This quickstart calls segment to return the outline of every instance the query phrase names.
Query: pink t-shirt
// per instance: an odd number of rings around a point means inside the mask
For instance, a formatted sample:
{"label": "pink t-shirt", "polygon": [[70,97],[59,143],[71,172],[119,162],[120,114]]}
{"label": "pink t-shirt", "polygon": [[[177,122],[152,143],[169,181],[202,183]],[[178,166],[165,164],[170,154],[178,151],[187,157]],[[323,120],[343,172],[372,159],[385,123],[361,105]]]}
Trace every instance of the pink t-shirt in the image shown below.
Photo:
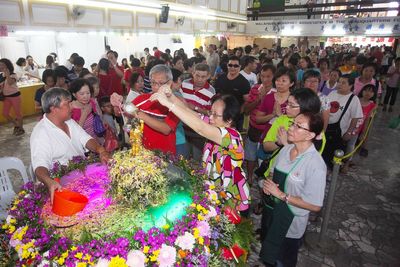
{"label": "pink t-shirt", "polygon": [[[275,91],[274,93],[268,94],[267,94],[259,107],[259,111],[263,112],[268,115],[273,113],[273,111],[275,103]],[[262,135],[260,140],[262,140],[265,138],[266,134],[269,130],[275,118],[274,118],[265,124],[265,126],[264,131]],[[281,111],[283,115],[287,113],[286,112],[287,100],[285,102],[281,104]]]}
{"label": "pink t-shirt", "polygon": [[3,83],[3,87],[2,88],[4,97],[5,96],[9,96],[15,94],[19,92],[19,89],[16,82],[10,85],[8,82],[8,79],[12,79],[16,80],[17,79],[16,74],[12,74],[11,73],[10,78],[5,79]]}
{"label": "pink t-shirt", "polygon": [[[260,130],[264,130],[265,126],[265,124],[257,124],[256,121],[256,114],[264,100],[267,95],[272,94],[277,91],[273,87],[264,97],[264,98],[260,103],[260,104],[253,109],[250,114],[250,125],[255,128]],[[246,103],[251,103],[255,101],[258,97],[260,93],[260,90],[262,85],[261,84],[257,84],[253,86],[250,91]]]}
{"label": "pink t-shirt", "polygon": [[[357,77],[355,80],[354,85],[354,89],[353,94],[357,96],[358,96],[359,93],[365,85],[370,84],[375,86],[376,85],[376,81],[373,77],[368,83],[365,83],[365,84],[360,81],[360,77]],[[381,95],[382,93],[382,88],[380,82],[378,82],[378,95]]]}

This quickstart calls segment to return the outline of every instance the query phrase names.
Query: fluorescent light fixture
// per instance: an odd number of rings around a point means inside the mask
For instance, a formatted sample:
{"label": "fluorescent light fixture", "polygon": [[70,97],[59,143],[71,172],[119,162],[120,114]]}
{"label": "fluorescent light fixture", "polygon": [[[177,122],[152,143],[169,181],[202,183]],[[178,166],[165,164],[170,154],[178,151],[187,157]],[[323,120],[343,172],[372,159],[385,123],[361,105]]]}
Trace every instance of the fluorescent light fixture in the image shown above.
{"label": "fluorescent light fixture", "polygon": [[377,29],[369,29],[371,30],[366,30],[365,33],[367,35],[385,35],[392,34],[392,30],[390,29],[385,29],[381,30]]}
{"label": "fluorescent light fixture", "polygon": [[44,35],[53,35],[56,33],[53,31],[15,31],[15,34],[18,35],[39,35],[37,36]]}

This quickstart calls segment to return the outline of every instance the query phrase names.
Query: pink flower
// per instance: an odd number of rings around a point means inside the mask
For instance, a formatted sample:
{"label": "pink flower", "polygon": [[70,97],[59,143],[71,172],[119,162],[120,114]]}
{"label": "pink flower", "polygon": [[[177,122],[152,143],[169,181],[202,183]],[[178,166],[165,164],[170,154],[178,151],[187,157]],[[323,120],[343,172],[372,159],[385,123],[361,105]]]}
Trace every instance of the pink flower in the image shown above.
{"label": "pink flower", "polygon": [[216,210],[213,206],[209,206],[209,211],[206,215],[205,218],[207,221],[211,218],[217,216],[217,214]]}
{"label": "pink flower", "polygon": [[176,239],[175,244],[176,245],[180,247],[181,249],[186,250],[192,251],[193,247],[194,247],[195,239],[193,235],[191,233],[185,232],[186,233],[182,236],[180,236]]}
{"label": "pink flower", "polygon": [[106,259],[102,258],[100,258],[95,266],[96,267],[108,267],[110,262]]}
{"label": "pink flower", "polygon": [[127,260],[127,265],[130,267],[144,267],[145,265],[145,259],[146,257],[142,251],[136,250],[132,250],[128,253]]}
{"label": "pink flower", "polygon": [[210,237],[211,235],[210,225],[205,221],[198,221],[196,226],[199,230],[199,235],[202,237]]}
{"label": "pink flower", "polygon": [[158,256],[158,260],[160,264],[159,266],[162,267],[168,267],[173,266],[176,260],[176,250],[174,247],[163,244],[160,250],[160,252]]}

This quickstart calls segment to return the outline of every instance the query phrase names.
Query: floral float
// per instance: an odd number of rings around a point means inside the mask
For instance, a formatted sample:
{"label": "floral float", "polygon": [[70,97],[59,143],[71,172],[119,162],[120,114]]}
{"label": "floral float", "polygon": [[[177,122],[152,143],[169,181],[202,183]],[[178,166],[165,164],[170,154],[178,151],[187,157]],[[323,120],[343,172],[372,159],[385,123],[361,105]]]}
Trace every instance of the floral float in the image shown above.
{"label": "floral float", "polygon": [[12,203],[7,218],[2,224],[0,258],[0,265],[19,266],[128,266],[136,267],[145,266],[244,266],[253,236],[251,222],[243,218],[221,197],[224,193],[219,186],[207,181],[201,170],[184,159],[172,159],[166,156],[135,147],[135,157],[132,156],[132,151],[116,152],[108,166],[101,165],[92,158],[75,158],[66,166],[55,164],[51,176],[61,178],[60,182],[64,188],[78,192],[88,197],[89,201],[84,210],[72,216],[60,217],[52,213],[47,190],[44,185],[30,182],[24,185]]}

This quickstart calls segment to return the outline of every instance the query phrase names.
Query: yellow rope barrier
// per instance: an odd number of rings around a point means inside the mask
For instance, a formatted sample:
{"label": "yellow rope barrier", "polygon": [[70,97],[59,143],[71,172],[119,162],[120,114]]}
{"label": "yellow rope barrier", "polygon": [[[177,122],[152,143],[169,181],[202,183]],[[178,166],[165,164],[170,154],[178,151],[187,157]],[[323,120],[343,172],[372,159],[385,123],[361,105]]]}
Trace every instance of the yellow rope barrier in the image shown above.
{"label": "yellow rope barrier", "polygon": [[377,112],[376,109],[372,114],[370,119],[366,130],[364,135],[362,139],[354,149],[354,150],[343,156],[339,158],[335,156],[333,159],[334,163],[339,164],[345,159],[351,157],[362,145],[365,141],[368,136],[372,123]]}

